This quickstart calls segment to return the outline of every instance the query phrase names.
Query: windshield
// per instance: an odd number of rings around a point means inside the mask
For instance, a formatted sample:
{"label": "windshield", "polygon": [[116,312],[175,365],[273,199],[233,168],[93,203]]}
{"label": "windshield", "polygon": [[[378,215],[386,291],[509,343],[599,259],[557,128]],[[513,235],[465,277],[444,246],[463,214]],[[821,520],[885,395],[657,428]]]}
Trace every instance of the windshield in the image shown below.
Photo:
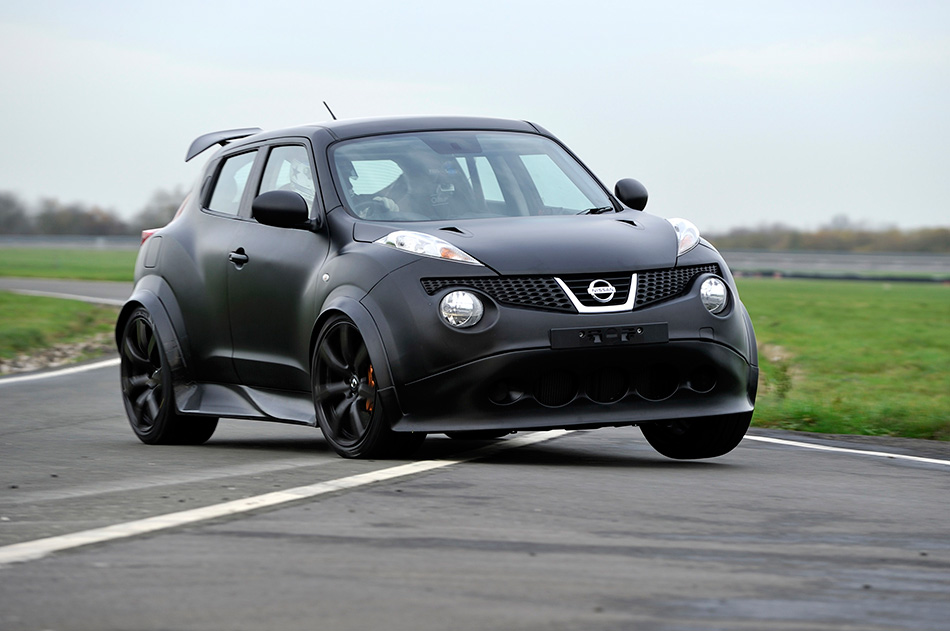
{"label": "windshield", "polygon": [[405,133],[346,141],[333,147],[331,157],[336,181],[348,210],[361,218],[378,221],[419,221],[492,217],[576,214],[613,208],[612,202],[596,181],[555,142],[539,135],[505,132],[452,131]]}

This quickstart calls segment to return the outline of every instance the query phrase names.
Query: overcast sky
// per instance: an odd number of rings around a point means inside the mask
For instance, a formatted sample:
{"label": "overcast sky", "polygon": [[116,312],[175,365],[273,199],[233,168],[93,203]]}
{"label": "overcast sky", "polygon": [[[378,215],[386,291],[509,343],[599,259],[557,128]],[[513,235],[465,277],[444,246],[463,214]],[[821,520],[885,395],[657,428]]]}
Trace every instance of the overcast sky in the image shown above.
{"label": "overcast sky", "polygon": [[950,227],[950,1],[932,1],[598,1],[569,2],[364,0],[324,2],[163,1],[159,2],[4,0],[0,6],[0,130],[0,190],[14,192],[31,205],[43,197],[98,205],[128,218],[140,210],[156,190],[191,185],[205,156],[184,164],[185,149],[196,136],[209,131],[254,125],[268,129],[326,120],[325,99],[339,117],[418,114],[484,115],[535,121],[559,136],[610,188],[621,177],[636,177],[651,191],[647,210],[663,216],[687,216],[707,232],[779,222],[805,229],[816,228],[840,214],[875,227]]}

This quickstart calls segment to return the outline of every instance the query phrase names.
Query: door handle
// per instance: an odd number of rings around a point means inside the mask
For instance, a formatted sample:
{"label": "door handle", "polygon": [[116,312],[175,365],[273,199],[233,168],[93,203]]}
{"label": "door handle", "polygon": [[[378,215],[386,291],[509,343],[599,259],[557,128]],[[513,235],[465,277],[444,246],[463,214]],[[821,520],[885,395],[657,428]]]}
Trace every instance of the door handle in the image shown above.
{"label": "door handle", "polygon": [[242,247],[237,250],[229,253],[228,260],[239,268],[241,267],[249,261],[249,258],[244,251]]}

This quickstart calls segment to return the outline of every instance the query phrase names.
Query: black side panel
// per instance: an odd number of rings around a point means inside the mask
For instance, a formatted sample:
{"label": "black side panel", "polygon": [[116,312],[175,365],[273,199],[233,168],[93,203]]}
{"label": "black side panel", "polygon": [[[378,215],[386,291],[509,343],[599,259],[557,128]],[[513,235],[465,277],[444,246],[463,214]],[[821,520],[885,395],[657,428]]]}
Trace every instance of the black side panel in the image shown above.
{"label": "black side panel", "polygon": [[308,344],[317,313],[318,292],[324,291],[327,284],[320,278],[329,247],[326,231],[316,232],[267,226],[251,221],[238,222],[231,251],[241,252],[245,258],[241,264],[228,262],[226,276],[229,318],[233,353],[233,364],[242,384],[287,390],[310,391],[310,360]]}

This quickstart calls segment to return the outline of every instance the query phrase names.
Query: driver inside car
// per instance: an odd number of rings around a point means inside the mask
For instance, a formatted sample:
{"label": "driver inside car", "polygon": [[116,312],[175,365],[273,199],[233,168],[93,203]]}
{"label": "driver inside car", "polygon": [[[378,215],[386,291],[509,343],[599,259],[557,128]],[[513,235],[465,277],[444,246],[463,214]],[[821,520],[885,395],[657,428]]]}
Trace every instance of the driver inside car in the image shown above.
{"label": "driver inside car", "polygon": [[400,213],[400,206],[395,199],[407,200],[409,189],[405,174],[400,174],[393,182],[373,193],[361,194],[356,192],[357,182],[361,177],[351,162],[347,161],[340,164],[340,170],[347,174],[345,180],[346,186],[344,191],[351,207],[361,218],[383,218],[388,215]]}

